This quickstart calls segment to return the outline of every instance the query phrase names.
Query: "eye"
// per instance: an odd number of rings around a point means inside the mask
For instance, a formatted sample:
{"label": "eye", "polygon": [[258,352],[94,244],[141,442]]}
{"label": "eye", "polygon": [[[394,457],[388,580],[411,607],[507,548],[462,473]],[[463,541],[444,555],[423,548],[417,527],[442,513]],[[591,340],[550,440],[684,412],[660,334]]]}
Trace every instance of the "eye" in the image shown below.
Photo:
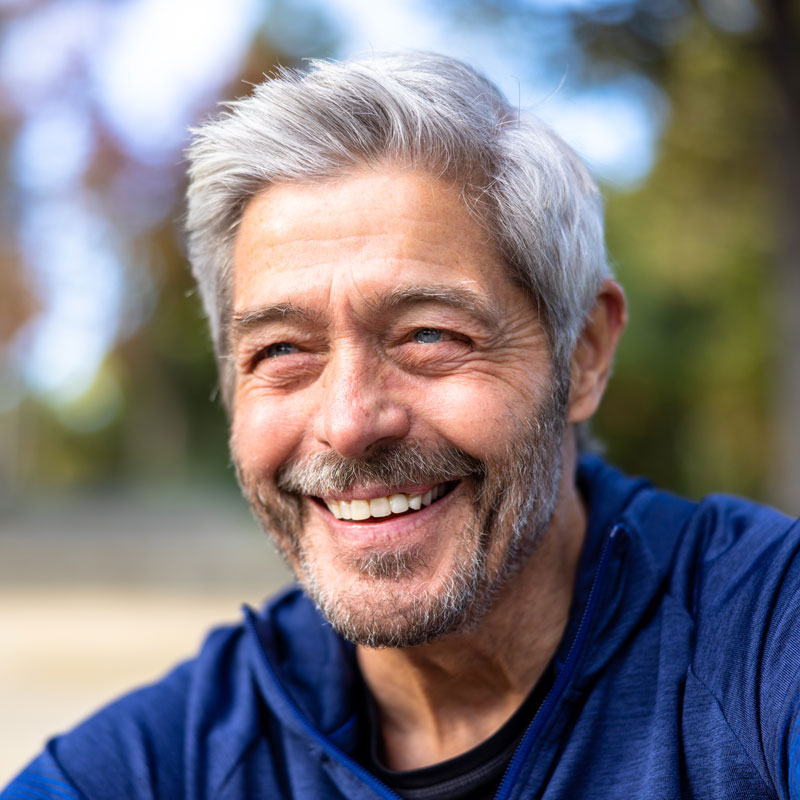
{"label": "eye", "polygon": [[276,342],[266,347],[263,352],[264,357],[269,358],[274,358],[280,356],[288,355],[293,353],[298,352],[298,348],[294,345],[288,342]]}
{"label": "eye", "polygon": [[422,328],[413,333],[413,341],[420,343],[437,343],[444,340],[444,332],[440,329]]}

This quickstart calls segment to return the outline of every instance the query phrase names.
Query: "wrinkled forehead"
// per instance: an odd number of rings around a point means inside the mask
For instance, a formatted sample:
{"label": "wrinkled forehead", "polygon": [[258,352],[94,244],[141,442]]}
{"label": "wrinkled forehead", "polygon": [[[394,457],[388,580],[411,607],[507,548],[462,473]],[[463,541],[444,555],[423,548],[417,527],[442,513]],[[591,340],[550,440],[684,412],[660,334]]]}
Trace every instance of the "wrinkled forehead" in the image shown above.
{"label": "wrinkled forehead", "polygon": [[248,309],[290,302],[299,294],[321,303],[341,294],[373,304],[387,294],[428,288],[431,294],[451,288],[454,294],[484,294],[491,305],[493,295],[508,292],[513,284],[490,236],[464,203],[457,186],[419,170],[384,168],[380,170],[363,170],[331,182],[279,184],[255,196],[244,209],[233,252],[233,312],[239,316]]}

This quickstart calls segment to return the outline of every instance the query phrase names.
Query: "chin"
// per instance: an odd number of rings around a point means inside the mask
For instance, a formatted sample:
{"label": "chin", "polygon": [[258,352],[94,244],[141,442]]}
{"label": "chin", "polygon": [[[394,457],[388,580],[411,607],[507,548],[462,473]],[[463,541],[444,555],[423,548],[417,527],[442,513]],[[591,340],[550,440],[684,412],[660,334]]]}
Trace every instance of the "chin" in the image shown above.
{"label": "chin", "polygon": [[524,535],[514,535],[501,524],[508,521],[486,512],[461,525],[448,551],[434,556],[416,547],[338,553],[312,546],[315,540],[311,535],[308,550],[300,549],[297,559],[296,575],[321,612],[339,634],[355,644],[370,647],[409,647],[423,645],[449,634],[468,632],[476,628],[491,607],[497,595],[535,549],[536,533],[527,527]]}
{"label": "chin", "polygon": [[313,562],[305,564],[299,577],[306,591],[335,630],[347,640],[366,647],[408,647],[422,645],[447,634],[474,625],[489,607],[485,591],[485,566],[483,561],[455,565],[445,576],[435,576],[429,580],[411,572],[409,563],[394,553],[390,559],[382,559],[380,565],[372,564],[366,567],[367,572],[354,574],[349,570],[339,574],[334,581],[320,574]]}

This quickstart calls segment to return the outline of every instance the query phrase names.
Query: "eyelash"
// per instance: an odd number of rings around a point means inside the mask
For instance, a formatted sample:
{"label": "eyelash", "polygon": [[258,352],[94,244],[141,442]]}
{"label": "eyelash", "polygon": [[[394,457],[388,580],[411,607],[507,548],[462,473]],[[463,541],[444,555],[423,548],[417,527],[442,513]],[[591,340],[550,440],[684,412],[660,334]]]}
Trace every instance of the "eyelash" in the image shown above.
{"label": "eyelash", "polygon": [[[297,352],[297,347],[290,342],[282,340],[262,347],[253,348],[249,354],[245,354],[244,360],[247,364],[248,370],[253,370],[263,361],[277,358],[283,354],[277,353],[269,353],[273,348],[277,348],[283,345],[294,349],[292,352]],[[291,352],[284,355],[291,355]]]}
{"label": "eyelash", "polygon": [[[467,345],[473,345],[472,338],[464,334],[455,332],[444,328],[425,327],[415,328],[410,337],[410,341],[422,344],[436,344],[450,342],[455,342]],[[432,342],[422,342],[417,340],[416,337],[427,333],[434,333],[440,335],[440,338]]]}
{"label": "eyelash", "polygon": [[[419,328],[414,331],[412,335],[412,340],[418,343],[433,344],[441,341],[445,341],[446,331],[438,328]],[[440,337],[434,341],[424,342],[417,338],[427,334],[433,334]]]}
{"label": "eyelash", "polygon": [[288,353],[269,352],[272,350],[283,347],[292,348],[292,353],[297,350],[296,346],[290,342],[284,341],[280,341],[271,344],[261,350],[260,354],[262,358],[274,358],[280,355],[287,355]]}
{"label": "eyelash", "polygon": [[[449,342],[456,342],[472,346],[472,340],[467,336],[442,328],[423,326],[413,329],[406,341],[413,344],[443,344]],[[255,368],[261,361],[275,359],[303,352],[302,348],[290,341],[284,340],[278,340],[256,350],[249,360],[251,369]],[[434,341],[427,342],[418,341],[416,337],[432,333],[440,337]]]}

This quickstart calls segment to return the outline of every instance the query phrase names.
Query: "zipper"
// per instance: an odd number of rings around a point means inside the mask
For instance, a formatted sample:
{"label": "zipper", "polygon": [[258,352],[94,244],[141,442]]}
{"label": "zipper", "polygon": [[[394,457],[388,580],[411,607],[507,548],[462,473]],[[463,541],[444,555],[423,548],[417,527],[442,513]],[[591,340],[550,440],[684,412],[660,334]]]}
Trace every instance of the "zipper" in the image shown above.
{"label": "zipper", "polygon": [[[521,771],[526,757],[572,677],[583,649],[597,607],[605,573],[610,559],[611,546],[617,534],[624,526],[618,523],[610,531],[603,546],[586,605],[579,626],[563,667],[523,736],[502,778],[495,800],[506,800]],[[284,701],[291,710],[309,737],[335,760],[358,776],[380,796],[392,800],[403,800],[400,796],[344,752],[313,726],[282,685],[270,657],[261,646],[253,615],[249,608],[245,607],[246,621],[273,677],[274,686]]]}
{"label": "zipper", "polygon": [[494,800],[507,800],[529,753],[536,739],[541,732],[565,690],[571,681],[588,636],[599,600],[611,554],[611,547],[619,531],[625,527],[621,524],[616,524],[610,531],[603,546],[588,598],[580,622],[563,667],[523,736],[505,772]]}

